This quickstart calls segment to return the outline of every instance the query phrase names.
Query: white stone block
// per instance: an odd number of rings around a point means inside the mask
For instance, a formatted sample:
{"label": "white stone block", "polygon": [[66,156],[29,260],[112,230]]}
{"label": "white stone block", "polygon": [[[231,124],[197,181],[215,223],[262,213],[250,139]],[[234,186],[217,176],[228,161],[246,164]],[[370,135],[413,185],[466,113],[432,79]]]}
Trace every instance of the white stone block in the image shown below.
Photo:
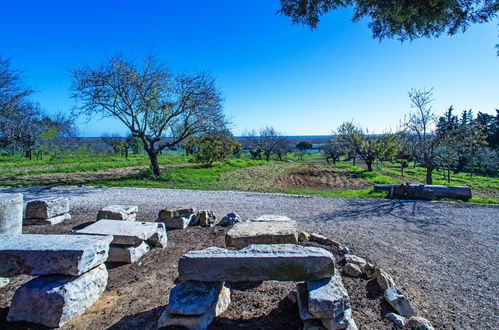
{"label": "white stone block", "polygon": [[25,218],[30,218],[37,219],[44,218],[46,219],[55,217],[69,212],[69,201],[66,197],[57,198],[44,200],[37,200],[29,201],[26,206],[26,211]]}
{"label": "white stone block", "polygon": [[23,195],[18,193],[12,194],[6,194],[2,193],[0,196],[0,234],[22,234],[23,204]]}
{"label": "white stone block", "polygon": [[66,220],[70,220],[71,219],[71,215],[69,213],[65,213],[65,214],[46,219],[42,218],[37,219],[25,218],[23,222],[23,225],[54,225],[62,222]]}

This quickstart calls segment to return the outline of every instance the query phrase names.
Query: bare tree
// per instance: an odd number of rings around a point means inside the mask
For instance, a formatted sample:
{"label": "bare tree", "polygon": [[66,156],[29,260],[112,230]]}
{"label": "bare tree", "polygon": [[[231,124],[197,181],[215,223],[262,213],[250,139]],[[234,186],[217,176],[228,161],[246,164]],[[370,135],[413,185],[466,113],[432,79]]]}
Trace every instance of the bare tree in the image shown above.
{"label": "bare tree", "polygon": [[34,91],[24,85],[21,71],[12,67],[10,59],[2,58],[0,55],[0,116],[4,116],[10,112],[22,109],[22,104],[26,103],[28,98]]}
{"label": "bare tree", "polygon": [[[120,55],[112,58],[102,65],[94,67],[80,67],[72,70],[73,83],[71,88],[72,96],[77,102],[74,113],[92,116],[115,117],[128,127],[132,135],[140,138],[150,159],[153,173],[159,177],[160,169],[158,162],[158,155],[164,148],[176,146],[190,136],[214,128],[223,128],[227,123],[222,111],[222,97],[215,85],[215,80],[205,73],[191,74],[172,74],[168,68],[158,62],[156,58],[149,56],[139,65]],[[164,139],[165,134],[169,136],[168,140]]]}
{"label": "bare tree", "polygon": [[336,164],[339,160],[341,156],[345,154],[345,147],[344,145],[339,139],[335,137],[331,137],[328,142],[328,143],[322,146],[324,155],[327,163],[330,164],[330,160],[332,160],[333,164]]}
{"label": "bare tree", "polygon": [[[272,127],[266,127],[261,129],[258,135],[254,130],[248,132],[242,133],[245,138],[245,143],[250,149],[259,151],[259,152],[263,153],[267,161],[269,161],[272,154],[276,153],[276,150],[282,150],[281,146],[285,144],[285,138],[282,134],[278,132]],[[283,156],[280,151],[281,157]]]}
{"label": "bare tree", "polygon": [[111,148],[114,154],[118,154],[121,150],[122,138],[118,133],[115,133],[110,135],[107,133],[101,134],[101,138],[102,142]]}

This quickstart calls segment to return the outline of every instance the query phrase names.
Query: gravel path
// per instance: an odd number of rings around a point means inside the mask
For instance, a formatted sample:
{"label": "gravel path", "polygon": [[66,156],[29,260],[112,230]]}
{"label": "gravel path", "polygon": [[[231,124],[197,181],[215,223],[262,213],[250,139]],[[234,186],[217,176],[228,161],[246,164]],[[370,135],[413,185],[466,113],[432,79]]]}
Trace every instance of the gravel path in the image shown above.
{"label": "gravel path", "polygon": [[410,298],[420,315],[431,320],[436,328],[475,329],[488,329],[499,328],[499,300],[497,294],[499,289],[498,260],[499,207],[483,205],[445,202],[422,202],[376,199],[349,199],[261,193],[130,188],[74,187],[21,187],[0,189],[0,192],[21,192],[28,199],[52,196],[64,196],[69,198],[71,207],[96,214],[97,209],[110,204],[134,204],[139,206],[139,217],[144,220],[152,221],[160,208],[171,206],[189,206],[197,208],[214,210],[219,214],[237,212],[244,218],[265,214],[283,214],[298,220],[304,230],[315,231],[346,244],[359,256],[363,256],[387,270]]}

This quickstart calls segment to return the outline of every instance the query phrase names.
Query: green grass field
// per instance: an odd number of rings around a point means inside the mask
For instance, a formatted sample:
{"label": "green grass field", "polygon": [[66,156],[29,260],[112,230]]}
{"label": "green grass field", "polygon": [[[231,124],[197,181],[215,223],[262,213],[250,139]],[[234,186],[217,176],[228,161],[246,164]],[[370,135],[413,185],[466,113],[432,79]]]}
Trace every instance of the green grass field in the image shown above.
{"label": "green grass field", "polygon": [[[128,160],[121,156],[98,154],[70,155],[54,160],[20,160],[16,157],[0,156],[0,185],[6,186],[17,185],[39,185],[76,184],[65,179],[86,175],[79,184],[109,186],[212,190],[244,190],[278,192],[294,194],[308,194],[333,197],[386,197],[386,193],[376,193],[366,186],[385,183],[392,184],[411,182],[424,182],[425,170],[418,167],[405,169],[403,178],[396,164],[385,163],[374,165],[374,172],[367,172],[361,167],[342,161],[334,165],[327,165],[321,154],[317,152],[306,155],[301,159],[290,153],[286,158],[294,161],[288,162],[253,160],[249,159],[248,155],[216,163],[210,168],[192,162],[192,158],[178,151],[168,151],[159,157],[159,163],[163,168],[161,177],[154,177],[149,167],[149,158],[145,155],[130,155]],[[329,168],[334,175],[345,175],[353,183],[359,182],[359,189],[339,189],[333,186],[329,189],[306,186],[283,187],[273,184],[294,174],[310,166],[318,166],[323,170]],[[462,174],[452,175],[450,185],[471,185],[475,197],[470,201],[482,203],[499,203],[499,177]],[[447,184],[441,172],[434,172],[434,184]],[[105,180],[99,176],[106,171]]]}

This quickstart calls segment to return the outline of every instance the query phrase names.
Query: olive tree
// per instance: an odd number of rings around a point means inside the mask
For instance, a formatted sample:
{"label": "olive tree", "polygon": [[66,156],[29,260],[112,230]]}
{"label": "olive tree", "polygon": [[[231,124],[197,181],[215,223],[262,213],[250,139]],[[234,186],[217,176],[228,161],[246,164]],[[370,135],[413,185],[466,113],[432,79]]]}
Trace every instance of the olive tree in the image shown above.
{"label": "olive tree", "polygon": [[178,145],[190,136],[225,126],[226,120],[222,110],[223,99],[220,92],[215,85],[215,80],[206,73],[185,74],[175,74],[153,56],[147,56],[140,64],[119,55],[98,66],[82,66],[71,70],[73,81],[71,88],[71,95],[77,102],[74,110],[76,114],[84,114],[89,116],[114,117],[121,121],[130,131],[133,136],[140,138],[149,157],[154,175],[159,176],[158,154],[165,148]]}

